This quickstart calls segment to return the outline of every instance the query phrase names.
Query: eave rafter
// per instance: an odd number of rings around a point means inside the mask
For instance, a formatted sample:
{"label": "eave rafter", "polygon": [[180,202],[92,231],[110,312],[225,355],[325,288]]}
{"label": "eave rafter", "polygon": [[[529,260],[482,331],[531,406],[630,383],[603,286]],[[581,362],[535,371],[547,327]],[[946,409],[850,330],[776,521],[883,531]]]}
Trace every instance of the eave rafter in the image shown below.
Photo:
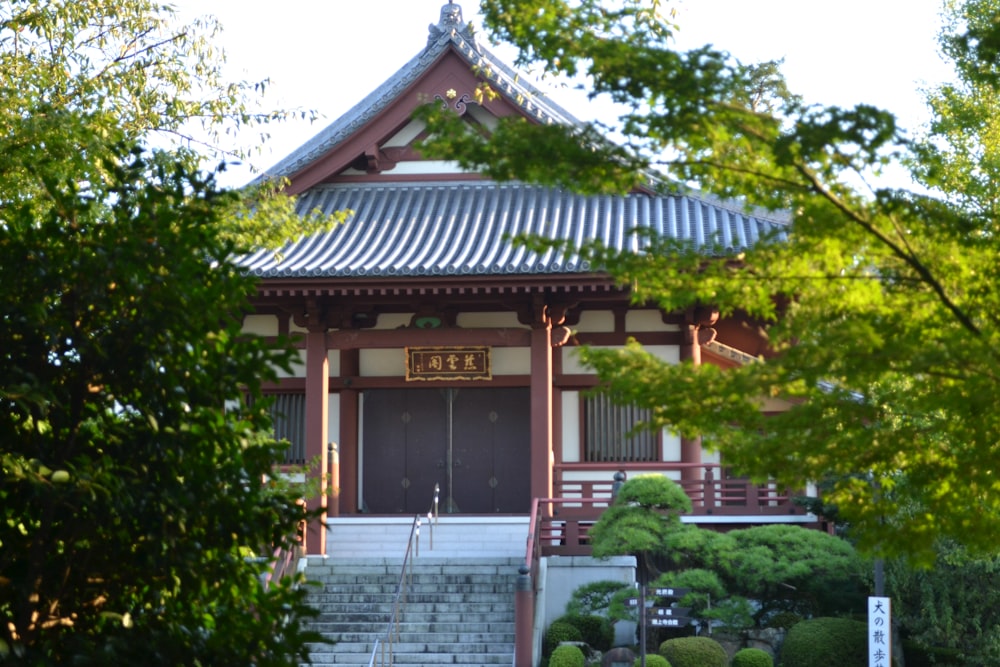
{"label": "eave rafter", "polygon": [[628,291],[618,287],[609,279],[599,276],[585,277],[552,275],[548,276],[534,276],[529,279],[506,278],[492,279],[486,275],[473,282],[467,276],[460,279],[426,279],[410,278],[406,280],[318,279],[270,279],[259,281],[257,300],[320,297],[357,298],[506,297],[520,295],[549,294],[562,294],[588,298],[619,300],[628,295]]}

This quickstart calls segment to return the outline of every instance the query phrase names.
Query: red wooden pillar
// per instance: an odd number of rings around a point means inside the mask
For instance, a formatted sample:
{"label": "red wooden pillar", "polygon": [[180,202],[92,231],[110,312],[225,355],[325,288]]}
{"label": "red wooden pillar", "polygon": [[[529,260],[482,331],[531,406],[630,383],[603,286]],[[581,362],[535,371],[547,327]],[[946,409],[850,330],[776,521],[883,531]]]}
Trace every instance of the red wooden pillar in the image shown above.
{"label": "red wooden pillar", "polygon": [[[701,345],[714,339],[715,331],[711,327],[718,319],[719,312],[713,308],[691,308],[685,314],[685,321],[682,325],[683,329],[683,340],[680,350],[680,358],[682,362],[689,361],[696,366],[701,365]],[[682,435],[681,440],[681,462],[692,464],[702,464],[702,437],[689,438]],[[681,474],[682,481],[697,481],[702,478],[703,470],[700,465],[692,465],[682,469]]]}
{"label": "red wooden pillar", "polygon": [[530,415],[530,462],[531,466],[530,479],[531,498],[552,498],[552,489],[553,439],[552,435],[553,377],[551,335],[551,322],[546,313],[546,306],[536,304],[536,314],[532,325],[530,354],[531,364],[530,397],[531,402]]}
{"label": "red wooden pillar", "polygon": [[319,461],[318,466],[309,470],[310,477],[319,478],[323,482],[319,496],[307,499],[308,510],[322,510],[320,517],[309,522],[306,531],[306,553],[322,555],[326,553],[326,534],[328,475],[330,462],[328,458],[328,437],[329,367],[325,330],[316,330],[310,329],[306,335],[306,436],[305,457],[307,462]]}

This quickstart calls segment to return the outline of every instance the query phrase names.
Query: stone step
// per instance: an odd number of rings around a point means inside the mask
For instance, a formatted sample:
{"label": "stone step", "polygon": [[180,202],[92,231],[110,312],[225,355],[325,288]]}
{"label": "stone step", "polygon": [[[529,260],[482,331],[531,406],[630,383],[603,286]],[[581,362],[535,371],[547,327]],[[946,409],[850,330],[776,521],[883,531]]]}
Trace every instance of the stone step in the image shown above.
{"label": "stone step", "polygon": [[[436,605],[453,608],[469,604],[491,604],[495,602],[503,603],[506,598],[512,598],[515,592],[511,591],[486,591],[478,593],[448,593],[437,595],[430,593],[410,593],[399,601],[409,606],[423,605],[425,609],[427,605]],[[396,599],[395,595],[375,595],[368,593],[343,593],[336,596],[317,596],[311,599],[314,604],[347,605],[354,605],[360,607],[392,607]]]}
{"label": "stone step", "polygon": [[[436,637],[444,636],[451,637],[484,637],[499,638],[509,636],[513,640],[514,624],[511,620],[494,623],[482,623],[470,624],[428,621],[424,622],[401,623],[397,630],[400,635],[422,636],[426,639],[427,633],[434,633]],[[387,627],[387,622],[371,623],[344,621],[323,622],[323,621],[311,623],[310,628],[339,641],[345,640],[349,637],[354,637],[353,641],[360,641],[360,637],[371,639],[373,635],[384,635]],[[449,639],[446,641],[459,641],[456,639]]]}
{"label": "stone step", "polygon": [[[515,558],[500,559],[426,558],[419,558],[412,561],[412,571],[422,574],[432,574],[466,576],[501,574],[515,575],[523,560]],[[316,556],[308,556],[307,574],[309,578],[331,574],[358,574],[362,575],[379,574],[400,577],[403,565],[402,559],[371,558],[331,558]]]}
{"label": "stone step", "polygon": [[[455,584],[443,583],[436,585],[430,582],[412,586],[404,587],[408,597],[415,596],[440,595],[446,596],[504,594],[511,593],[515,590],[514,582],[496,581],[484,581],[483,582]],[[395,582],[391,585],[381,585],[370,583],[360,583],[353,585],[348,581],[341,580],[334,582],[329,582],[320,589],[314,590],[310,589],[310,593],[318,598],[322,598],[326,596],[336,596],[364,594],[372,598],[385,597],[395,597],[397,590]]]}
{"label": "stone step", "polygon": [[[513,661],[513,653],[469,656],[457,655],[451,653],[433,654],[407,654],[395,652],[392,656],[391,663],[387,655],[383,658],[376,656],[373,667],[380,667],[392,665],[396,666],[419,667],[439,667],[444,664],[453,667],[485,667],[489,665],[505,665],[509,667]],[[354,654],[346,653],[317,653],[311,655],[310,666],[323,665],[348,665],[356,667],[369,665],[371,658],[371,652]]]}
{"label": "stone step", "polygon": [[[393,633],[392,665],[411,667],[511,665],[513,657],[514,637],[514,595],[519,559],[451,558],[417,559],[406,571],[407,589],[398,623]],[[312,655],[313,665],[368,665],[376,642],[384,640],[397,595],[403,563],[399,560],[364,558],[311,558],[304,574],[311,583],[308,589],[309,604],[320,613],[308,626],[337,643],[332,646],[317,645]]]}
{"label": "stone step", "polygon": [[[404,622],[412,619],[433,620],[439,622],[462,622],[474,624],[492,622],[512,622],[514,618],[512,608],[508,606],[491,605],[488,609],[478,608],[472,611],[466,612],[453,607],[449,610],[431,610],[425,611],[410,609],[405,610],[399,615]],[[391,607],[359,609],[355,606],[321,606],[313,604],[320,613],[316,620],[323,621],[337,617],[346,617],[353,621],[387,621],[392,611]]]}
{"label": "stone step", "polygon": [[[511,665],[513,660],[513,651],[469,654],[462,651],[460,647],[451,646],[441,647],[435,652],[407,651],[401,646],[392,646],[391,663],[389,659],[388,649],[383,655],[381,645],[376,655],[375,665],[408,665],[412,666],[429,665],[467,665],[471,667],[481,667],[494,664]],[[353,651],[332,651],[328,647],[316,649],[310,656],[312,665],[336,664],[345,665],[368,665],[374,648],[369,646],[365,648],[359,647]]]}

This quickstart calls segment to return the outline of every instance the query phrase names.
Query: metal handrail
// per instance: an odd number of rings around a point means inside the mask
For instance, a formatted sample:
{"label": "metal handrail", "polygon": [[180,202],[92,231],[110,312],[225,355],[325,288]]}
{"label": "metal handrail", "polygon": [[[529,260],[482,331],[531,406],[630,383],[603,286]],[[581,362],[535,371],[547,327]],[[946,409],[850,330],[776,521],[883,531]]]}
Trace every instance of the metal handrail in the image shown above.
{"label": "metal handrail", "polygon": [[[393,602],[393,607],[387,624],[384,641],[376,638],[369,663],[369,667],[373,667],[377,664],[381,667],[391,666],[393,662],[393,644],[398,641],[400,633],[399,627],[402,608],[405,603],[407,590],[412,581],[412,557],[419,557],[419,542],[422,519],[421,515],[415,515],[404,554],[401,570]],[[437,522],[440,487],[436,484],[431,508],[427,514],[430,549],[433,549],[433,528]],[[376,658],[380,658],[380,662],[376,663]]]}
{"label": "metal handrail", "polygon": [[265,590],[269,589],[272,582],[280,580],[291,570],[293,561],[296,561],[296,553],[297,549],[286,549],[278,547],[269,559],[262,559],[271,563],[271,567],[262,575],[262,580]]}

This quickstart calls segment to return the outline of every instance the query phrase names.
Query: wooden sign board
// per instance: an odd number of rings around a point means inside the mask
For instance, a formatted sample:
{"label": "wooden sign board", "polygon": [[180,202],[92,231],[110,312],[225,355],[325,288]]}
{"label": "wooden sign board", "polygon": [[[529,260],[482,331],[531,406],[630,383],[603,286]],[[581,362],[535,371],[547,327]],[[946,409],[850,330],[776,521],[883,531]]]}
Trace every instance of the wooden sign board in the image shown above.
{"label": "wooden sign board", "polygon": [[466,346],[464,347],[405,347],[406,359],[406,381],[480,380],[492,380],[491,355],[491,348],[487,346]]}

